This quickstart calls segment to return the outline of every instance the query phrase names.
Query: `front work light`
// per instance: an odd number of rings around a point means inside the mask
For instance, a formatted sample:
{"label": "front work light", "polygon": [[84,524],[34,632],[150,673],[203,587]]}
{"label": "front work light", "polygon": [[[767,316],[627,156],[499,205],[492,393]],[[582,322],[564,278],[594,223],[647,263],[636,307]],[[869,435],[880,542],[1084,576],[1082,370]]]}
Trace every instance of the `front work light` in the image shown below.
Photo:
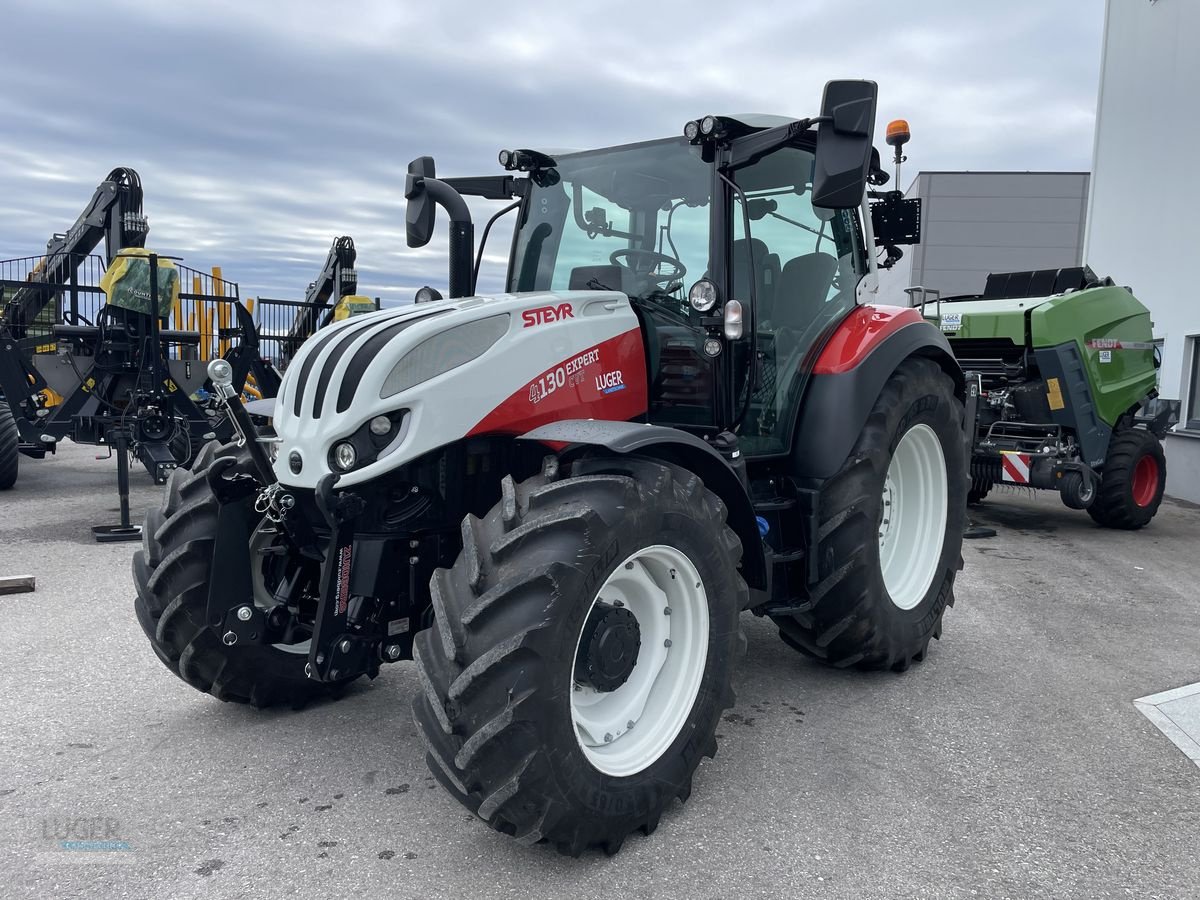
{"label": "front work light", "polygon": [[346,442],[341,442],[334,446],[333,455],[333,459],[335,466],[343,471],[351,470],[357,461],[357,454],[353,444]]}
{"label": "front work light", "polygon": [[700,122],[700,133],[706,136],[710,135],[715,131],[717,122],[715,116],[709,115],[703,118]]}
{"label": "front work light", "polygon": [[725,338],[732,340],[741,339],[743,332],[743,311],[742,304],[736,300],[730,300],[724,305],[723,328]]}
{"label": "front work light", "polygon": [[688,299],[691,306],[698,312],[708,312],[716,305],[718,298],[715,284],[707,279],[700,279],[689,289]]}
{"label": "front work light", "polygon": [[687,140],[695,142],[699,136],[700,132],[700,126],[698,122],[694,121],[690,121],[686,123],[684,130],[684,135]]}

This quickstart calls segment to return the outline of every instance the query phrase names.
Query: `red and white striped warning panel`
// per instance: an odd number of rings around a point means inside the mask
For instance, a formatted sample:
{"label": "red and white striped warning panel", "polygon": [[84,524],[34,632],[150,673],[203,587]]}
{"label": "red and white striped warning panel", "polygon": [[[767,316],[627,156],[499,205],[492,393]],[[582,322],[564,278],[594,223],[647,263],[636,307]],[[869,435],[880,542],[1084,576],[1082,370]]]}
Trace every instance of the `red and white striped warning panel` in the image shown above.
{"label": "red and white striped warning panel", "polygon": [[1031,455],[1012,451],[1001,451],[1002,475],[1004,481],[1019,484],[1028,484],[1030,479]]}

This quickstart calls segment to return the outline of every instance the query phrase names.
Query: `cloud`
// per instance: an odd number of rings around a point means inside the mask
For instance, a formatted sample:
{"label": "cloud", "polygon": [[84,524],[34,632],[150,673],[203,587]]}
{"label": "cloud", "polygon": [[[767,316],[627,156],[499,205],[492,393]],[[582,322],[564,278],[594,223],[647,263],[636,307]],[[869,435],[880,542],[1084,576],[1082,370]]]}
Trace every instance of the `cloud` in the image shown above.
{"label": "cloud", "polygon": [[[767,111],[799,116],[816,112],[823,83],[831,77],[870,77],[880,82],[880,122],[903,115],[914,129],[908,174],[921,169],[1087,169],[1090,161],[1103,0],[1065,3],[1025,0],[986,5],[936,0],[901,10],[877,0],[794,0],[730,6],[711,2],[585,2],[519,9],[486,3],[313,2],[73,3],[17,1],[5,11],[9,39],[0,58],[0,257],[36,254],[51,233],[69,227],[105,173],[118,164],[141,172],[154,247],[201,269],[217,263],[249,295],[298,298],[319,269],[334,236],[349,233],[358,245],[361,292],[403,302],[422,284],[445,285],[446,258],[442,237],[420,252],[406,249],[403,230],[405,165],[415,155],[434,155],[441,175],[494,174],[496,150],[504,146],[588,147],[678,133],[684,121],[707,112]],[[511,226],[498,226],[489,243],[481,288],[499,289]],[[475,204],[479,232],[488,204]]]}

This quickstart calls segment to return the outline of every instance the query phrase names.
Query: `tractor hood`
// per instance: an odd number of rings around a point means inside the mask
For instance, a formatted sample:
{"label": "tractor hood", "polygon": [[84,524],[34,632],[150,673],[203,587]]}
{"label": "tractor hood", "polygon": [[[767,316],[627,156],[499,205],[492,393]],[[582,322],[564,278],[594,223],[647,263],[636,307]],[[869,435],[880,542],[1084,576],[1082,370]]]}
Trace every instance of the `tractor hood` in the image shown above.
{"label": "tractor hood", "polygon": [[495,295],[443,300],[361,315],[321,329],[306,342],[285,371],[272,418],[279,439],[274,470],[283,485],[312,489],[325,474],[337,473],[339,488],[369,481],[432,450],[474,434],[520,434],[548,421],[579,414],[628,420],[644,413],[646,406],[644,353],[638,321],[625,294],[605,291],[571,291]]}

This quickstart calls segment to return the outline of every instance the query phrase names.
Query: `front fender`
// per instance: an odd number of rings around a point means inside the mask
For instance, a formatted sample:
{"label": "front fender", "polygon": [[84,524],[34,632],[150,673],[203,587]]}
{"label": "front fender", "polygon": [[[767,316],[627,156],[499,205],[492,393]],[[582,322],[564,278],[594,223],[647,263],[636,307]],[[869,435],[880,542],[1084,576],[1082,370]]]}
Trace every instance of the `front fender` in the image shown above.
{"label": "front fender", "polygon": [[598,446],[616,454],[637,454],[676,464],[694,472],[726,505],[728,523],[740,539],[743,547],[742,574],[750,588],[763,591],[768,587],[766,561],[751,499],[734,471],[720,454],[703,440],[689,433],[669,427],[619,421],[574,419],[557,421],[537,428],[520,436],[520,440],[532,440],[566,447],[563,455],[568,457],[577,447]]}

